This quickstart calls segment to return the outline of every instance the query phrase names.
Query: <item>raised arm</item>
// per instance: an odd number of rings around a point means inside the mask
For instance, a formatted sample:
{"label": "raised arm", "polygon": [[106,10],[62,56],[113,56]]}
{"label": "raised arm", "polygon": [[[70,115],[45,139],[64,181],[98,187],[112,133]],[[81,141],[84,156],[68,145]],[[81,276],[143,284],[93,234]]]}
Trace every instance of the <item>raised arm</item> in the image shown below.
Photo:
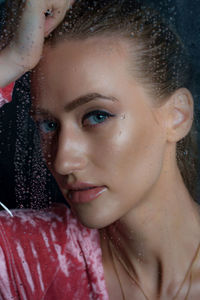
{"label": "raised arm", "polygon": [[[65,0],[25,0],[27,1],[18,0],[18,4],[22,6],[19,16],[20,19],[19,24],[13,34],[13,38],[5,48],[0,51],[0,89],[6,86],[17,79],[26,72],[34,67],[38,62],[41,56],[45,36],[47,36],[63,19],[68,8],[75,1]],[[16,0],[10,3],[14,2],[16,7]],[[0,47],[2,42],[0,41]]]}

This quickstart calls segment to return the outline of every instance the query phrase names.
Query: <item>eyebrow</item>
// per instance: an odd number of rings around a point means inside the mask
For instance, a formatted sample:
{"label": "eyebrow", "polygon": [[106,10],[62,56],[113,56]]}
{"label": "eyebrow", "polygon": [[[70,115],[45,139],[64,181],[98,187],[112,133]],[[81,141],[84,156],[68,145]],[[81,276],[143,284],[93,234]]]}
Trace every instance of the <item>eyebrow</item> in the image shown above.
{"label": "eyebrow", "polygon": [[[118,99],[112,96],[108,96],[102,95],[98,93],[88,93],[90,94],[83,95],[77,98],[76,98],[69,103],[65,105],[64,109],[67,113],[68,112],[75,110],[78,107],[95,100],[98,98],[106,100],[109,100],[113,102],[118,101]],[[43,114],[47,115],[51,114],[51,112],[45,109],[37,107],[32,106],[30,112],[31,116]]]}

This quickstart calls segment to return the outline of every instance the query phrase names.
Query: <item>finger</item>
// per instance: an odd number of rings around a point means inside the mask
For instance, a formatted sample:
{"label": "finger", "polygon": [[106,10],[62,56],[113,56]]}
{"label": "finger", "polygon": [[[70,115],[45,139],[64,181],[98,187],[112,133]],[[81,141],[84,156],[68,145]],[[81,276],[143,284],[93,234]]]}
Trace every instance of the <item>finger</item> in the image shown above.
{"label": "finger", "polygon": [[48,3],[48,5],[51,5],[51,8],[49,8],[46,15],[45,28],[45,36],[47,36],[61,23],[64,18],[67,11],[75,1],[74,0],[68,1],[70,0],[65,0],[61,2]]}

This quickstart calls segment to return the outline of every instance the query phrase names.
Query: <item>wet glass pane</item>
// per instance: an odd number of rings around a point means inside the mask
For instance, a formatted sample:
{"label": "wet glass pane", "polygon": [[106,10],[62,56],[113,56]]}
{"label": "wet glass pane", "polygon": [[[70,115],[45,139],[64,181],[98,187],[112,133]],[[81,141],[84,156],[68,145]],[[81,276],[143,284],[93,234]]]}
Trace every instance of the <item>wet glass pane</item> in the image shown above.
{"label": "wet glass pane", "polygon": [[199,169],[200,67],[200,0],[137,1],[125,0],[85,1],[81,0],[71,1],[54,0],[50,1],[0,1],[0,267],[0,299],[45,299],[49,300],[80,299],[139,299],[199,299],[200,229],[199,203],[200,199]]}

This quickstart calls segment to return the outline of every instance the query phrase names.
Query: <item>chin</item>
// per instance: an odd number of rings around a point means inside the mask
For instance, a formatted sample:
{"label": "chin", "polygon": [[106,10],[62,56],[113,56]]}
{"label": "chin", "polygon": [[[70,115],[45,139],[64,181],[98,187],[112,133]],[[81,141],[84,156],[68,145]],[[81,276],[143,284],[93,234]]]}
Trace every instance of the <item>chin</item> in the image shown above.
{"label": "chin", "polygon": [[115,219],[108,214],[104,214],[103,212],[98,211],[98,213],[85,209],[78,207],[75,208],[71,206],[71,208],[74,214],[80,222],[83,225],[91,229],[101,229],[106,227],[110,225],[115,222]]}

